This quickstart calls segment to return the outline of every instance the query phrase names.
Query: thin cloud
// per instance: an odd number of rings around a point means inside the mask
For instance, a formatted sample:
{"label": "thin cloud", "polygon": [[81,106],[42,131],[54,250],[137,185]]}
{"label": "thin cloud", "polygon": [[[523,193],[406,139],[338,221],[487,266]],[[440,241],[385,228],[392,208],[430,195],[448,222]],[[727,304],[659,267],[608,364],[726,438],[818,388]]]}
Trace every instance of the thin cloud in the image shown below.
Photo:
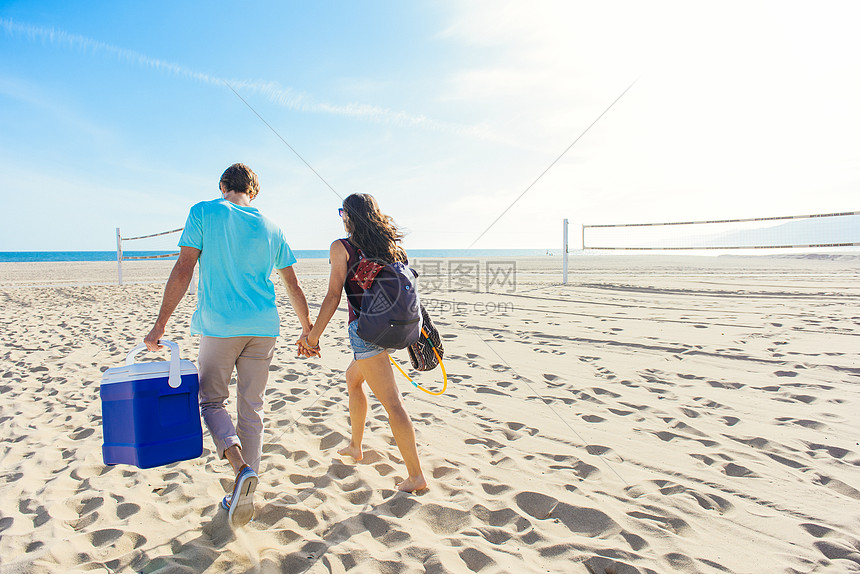
{"label": "thin cloud", "polygon": [[100,52],[113,55],[121,61],[132,63],[185,78],[212,84],[221,83],[217,79],[205,74],[194,71],[176,64],[152,58],[131,50],[121,48],[99,41],[53,28],[47,28],[18,23],[10,19],[0,19],[0,26],[10,35],[22,35],[33,41],[40,40],[51,44],[70,47],[82,51],[95,53]]}
{"label": "thin cloud", "polygon": [[10,99],[41,110],[47,114],[55,121],[63,124],[78,132],[86,133],[92,138],[102,141],[110,141],[111,135],[110,131],[81,117],[74,111],[45,96],[34,87],[24,82],[6,78],[0,77],[0,95]]}
{"label": "thin cloud", "polygon": [[336,104],[320,101],[307,93],[284,87],[273,81],[228,79],[193,70],[178,64],[150,57],[141,53],[54,28],[48,28],[19,23],[7,18],[0,18],[0,26],[7,34],[25,37],[32,41],[40,41],[94,54],[101,53],[114,56],[120,61],[179,77],[221,87],[228,84],[238,90],[255,93],[282,107],[299,112],[322,113],[355,118],[377,123],[407,128],[419,128],[496,141],[504,141],[482,126],[471,126],[442,122],[423,116],[373,105],[356,103]]}

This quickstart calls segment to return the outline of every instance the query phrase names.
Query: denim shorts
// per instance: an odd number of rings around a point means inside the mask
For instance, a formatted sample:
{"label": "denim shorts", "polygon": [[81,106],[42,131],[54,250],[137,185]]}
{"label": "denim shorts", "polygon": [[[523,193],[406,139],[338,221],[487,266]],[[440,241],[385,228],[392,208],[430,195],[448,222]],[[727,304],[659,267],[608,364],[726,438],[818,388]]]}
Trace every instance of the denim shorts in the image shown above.
{"label": "denim shorts", "polygon": [[365,340],[358,336],[357,331],[358,325],[358,321],[356,320],[348,324],[348,332],[351,347],[353,351],[355,360],[367,359],[384,352],[393,352],[393,349],[386,349]]}

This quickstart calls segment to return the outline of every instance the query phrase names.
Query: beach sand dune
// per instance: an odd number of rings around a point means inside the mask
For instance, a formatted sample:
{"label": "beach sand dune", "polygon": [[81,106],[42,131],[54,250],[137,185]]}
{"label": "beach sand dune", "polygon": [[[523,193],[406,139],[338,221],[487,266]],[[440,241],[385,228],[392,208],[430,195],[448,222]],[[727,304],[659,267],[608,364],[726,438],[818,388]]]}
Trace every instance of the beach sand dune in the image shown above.
{"label": "beach sand dune", "polygon": [[[0,377],[0,572],[134,571],[161,572],[460,573],[464,572],[643,573],[860,572],[860,262],[755,258],[642,257],[573,257],[570,284],[561,286],[558,257],[516,260],[516,285],[467,284],[461,276],[445,275],[421,293],[444,339],[450,387],[443,396],[429,396],[400,379],[430,489],[410,496],[393,489],[405,472],[381,406],[371,398],[364,459],[356,464],[335,454],[350,434],[343,370],[350,359],[343,312],[338,315],[324,337],[321,361],[295,359],[292,342],[299,330],[281,288],[282,331],[267,390],[267,424],[256,517],[248,526],[233,533],[217,503],[232,483],[227,465],[215,458],[207,435],[202,458],[148,470],[103,465],[99,381],[149,331],[170,265],[159,261],[134,271],[135,285],[109,285],[116,267],[104,263],[53,269],[51,264],[0,264],[0,322],[4,338]],[[185,297],[166,335],[180,345],[185,358],[196,359],[197,339],[187,333],[194,297]],[[300,261],[297,267],[311,302],[320,302],[326,288],[324,261]],[[439,370],[417,375],[428,388],[440,388]],[[510,261],[480,260],[481,269]]]}

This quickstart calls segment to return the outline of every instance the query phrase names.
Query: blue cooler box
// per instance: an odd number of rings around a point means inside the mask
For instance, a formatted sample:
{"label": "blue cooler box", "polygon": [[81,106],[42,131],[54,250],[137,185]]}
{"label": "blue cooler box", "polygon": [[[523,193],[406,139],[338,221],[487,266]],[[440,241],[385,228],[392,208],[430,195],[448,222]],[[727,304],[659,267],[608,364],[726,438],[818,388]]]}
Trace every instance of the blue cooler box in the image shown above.
{"label": "blue cooler box", "polygon": [[202,434],[198,398],[199,381],[196,368],[192,362],[179,359],[179,347],[171,341],[161,340],[160,343],[170,348],[171,361],[134,363],[134,357],[147,347],[139,345],[128,354],[125,366],[112,368],[104,372],[100,387],[104,441],[103,448],[103,460],[106,465],[129,464],[145,469],[198,457],[202,455]]}

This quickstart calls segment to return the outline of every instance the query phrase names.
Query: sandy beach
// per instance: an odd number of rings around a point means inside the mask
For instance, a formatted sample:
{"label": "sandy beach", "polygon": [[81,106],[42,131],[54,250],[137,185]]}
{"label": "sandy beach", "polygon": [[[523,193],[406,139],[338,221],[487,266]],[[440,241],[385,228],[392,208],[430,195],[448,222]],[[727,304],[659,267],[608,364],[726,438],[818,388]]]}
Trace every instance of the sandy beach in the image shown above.
{"label": "sandy beach", "polygon": [[[233,533],[217,503],[233,483],[227,462],[217,460],[205,429],[203,457],[148,470],[103,464],[99,384],[103,370],[119,365],[152,325],[171,262],[126,263],[124,286],[116,285],[116,263],[0,263],[3,347],[0,369],[0,572],[278,572],[402,574],[411,573],[830,573],[860,570],[860,259],[657,256],[572,256],[569,283],[562,286],[560,257],[417,261],[422,296],[443,337],[450,386],[444,395],[431,397],[399,378],[430,489],[410,496],[393,489],[405,471],[380,404],[371,398],[364,459],[357,464],[336,455],[350,433],[343,371],[350,359],[344,311],[338,313],[323,338],[321,360],[296,359],[292,344],[300,328],[279,285],[282,331],[269,379],[264,454],[254,522]],[[187,331],[195,298],[189,294],[175,313],[166,336],[180,344],[184,358],[196,360],[198,340]],[[326,260],[302,260],[295,266],[315,312],[328,284]],[[439,370],[417,376],[430,389],[440,388]],[[144,353],[143,360],[167,357]],[[408,365],[404,351],[394,357]]]}

